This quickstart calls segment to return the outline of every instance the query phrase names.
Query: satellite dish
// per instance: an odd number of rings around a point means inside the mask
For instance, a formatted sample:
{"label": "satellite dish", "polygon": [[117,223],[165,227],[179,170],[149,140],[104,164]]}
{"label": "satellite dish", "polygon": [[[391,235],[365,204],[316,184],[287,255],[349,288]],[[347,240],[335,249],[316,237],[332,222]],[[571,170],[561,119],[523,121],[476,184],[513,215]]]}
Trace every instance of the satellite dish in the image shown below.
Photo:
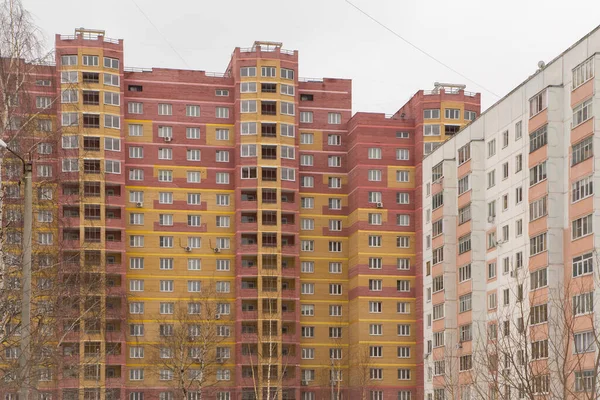
{"label": "satellite dish", "polygon": [[538,64],[537,64],[540,69],[546,68],[545,67],[546,65],[544,61],[539,61]]}

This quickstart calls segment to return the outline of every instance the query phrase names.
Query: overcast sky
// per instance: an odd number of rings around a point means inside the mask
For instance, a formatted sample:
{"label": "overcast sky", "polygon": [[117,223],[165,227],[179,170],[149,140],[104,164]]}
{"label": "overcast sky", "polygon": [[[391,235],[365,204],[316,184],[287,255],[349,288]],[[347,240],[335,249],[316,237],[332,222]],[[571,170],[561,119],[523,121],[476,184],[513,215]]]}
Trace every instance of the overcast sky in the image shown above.
{"label": "overcast sky", "polygon": [[354,4],[398,34],[472,80],[465,79],[421,53],[358,11],[344,0],[194,0],[104,0],[100,2],[85,0],[22,0],[44,33],[49,48],[54,44],[54,33],[71,34],[76,27],[103,29],[108,37],[125,39],[125,65],[133,67],[165,67],[224,72],[234,47],[250,47],[256,39],[283,42],[284,48],[300,50],[300,77],[350,77],[353,81],[353,112],[366,111],[393,113],[419,89],[431,89],[435,81],[467,84],[467,90],[481,92],[484,110],[499,99],[491,93],[503,96],[535,71],[539,60],[549,61],[576,41],[600,24],[600,1],[528,0],[349,0]]}

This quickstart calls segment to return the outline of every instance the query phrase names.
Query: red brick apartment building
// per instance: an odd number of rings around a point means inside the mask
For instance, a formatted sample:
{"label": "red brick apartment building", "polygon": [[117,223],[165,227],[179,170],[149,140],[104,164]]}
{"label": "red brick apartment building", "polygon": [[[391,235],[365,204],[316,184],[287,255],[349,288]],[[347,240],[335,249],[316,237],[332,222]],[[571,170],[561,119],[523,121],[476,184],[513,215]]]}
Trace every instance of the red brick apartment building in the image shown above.
{"label": "red brick apartment building", "polygon": [[[180,398],[179,382],[188,382],[188,400],[321,399],[410,400],[422,398],[423,376],[421,257],[421,160],[428,153],[480,113],[480,94],[466,92],[462,86],[438,84],[433,91],[419,91],[393,115],[360,112],[351,115],[351,79],[299,79],[299,52],[284,50],[279,43],[256,42],[251,48],[236,48],[223,75],[192,70],[124,68],[123,41],[106,38],[103,31],[80,30],[72,36],[56,35],[56,65],[42,68],[36,82],[46,81],[36,92],[38,107],[47,107],[47,122],[60,132],[60,138],[34,158],[35,185],[47,184],[56,200],[51,207],[42,196],[35,204],[61,217],[55,227],[37,226],[36,251],[58,247],[58,258],[72,268],[61,275],[93,277],[100,283],[78,297],[69,313],[60,314],[61,350],[77,372],[61,369],[36,385],[41,398],[80,399],[172,400]],[[189,353],[196,353],[200,324],[205,331],[215,328],[213,348],[201,358],[192,355],[183,375],[166,346],[175,343],[179,325],[188,329]],[[93,321],[83,314],[90,297],[98,301],[100,313]],[[202,390],[192,381],[203,371]],[[20,176],[13,173],[5,185],[15,185]],[[17,199],[6,207],[20,207]],[[4,163],[16,162],[7,155]]]}

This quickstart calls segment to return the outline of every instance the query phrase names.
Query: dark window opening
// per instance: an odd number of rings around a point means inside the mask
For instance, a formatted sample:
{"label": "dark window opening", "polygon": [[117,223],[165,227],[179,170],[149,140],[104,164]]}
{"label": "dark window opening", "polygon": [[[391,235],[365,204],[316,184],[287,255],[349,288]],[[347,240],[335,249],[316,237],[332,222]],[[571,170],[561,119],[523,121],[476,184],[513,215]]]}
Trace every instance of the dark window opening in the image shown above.
{"label": "dark window opening", "polygon": [[293,192],[282,192],[281,195],[281,202],[284,203],[294,203],[295,199],[294,194]]}
{"label": "dark window opening", "polygon": [[268,101],[262,101],[261,104],[261,114],[264,115],[276,115],[276,107],[277,103],[276,102]]}
{"label": "dark window opening", "polygon": [[277,181],[277,169],[273,168],[262,168],[262,180],[265,181]]}
{"label": "dark window opening", "polygon": [[62,191],[63,195],[78,195],[79,193],[79,188],[78,184],[77,184],[67,183],[69,184],[64,184],[62,187]]}
{"label": "dark window opening", "polygon": [[302,101],[313,101],[313,95],[311,94],[301,94],[300,99]]}
{"label": "dark window opening", "polygon": [[241,244],[244,245],[256,245],[257,243],[257,235],[255,234],[242,234],[241,237]]}
{"label": "dark window opening", "polygon": [[262,202],[265,203],[269,203],[273,204],[277,203],[277,191],[274,189],[264,189],[262,192]]}
{"label": "dark window opening", "polygon": [[99,128],[100,126],[100,116],[96,114],[83,114],[83,121],[84,127],[89,128]]}
{"label": "dark window opening", "polygon": [[261,92],[266,93],[276,93],[276,84],[272,83],[262,83],[261,86]]}
{"label": "dark window opening", "polygon": [[83,94],[83,104],[86,105],[99,105],[99,101],[100,97],[98,91],[85,91],[84,89]]}
{"label": "dark window opening", "polygon": [[100,160],[84,160],[84,173],[88,173],[99,174],[101,171],[100,164]]}
{"label": "dark window opening", "polygon": [[257,218],[256,213],[242,213],[241,216],[241,223],[255,223],[257,222]]}
{"label": "dark window opening", "polygon": [[276,137],[276,129],[277,125],[276,124],[268,123],[261,123],[261,133],[263,137]]}
{"label": "dark window opening", "polygon": [[446,136],[447,135],[453,135],[457,133],[460,129],[460,126],[458,125],[445,125],[444,127]]}
{"label": "dark window opening", "polygon": [[84,238],[85,242],[101,242],[101,228],[85,228],[85,233]]}
{"label": "dark window opening", "polygon": [[277,147],[275,146],[262,146],[262,159],[274,160],[277,159]]}
{"label": "dark window opening", "polygon": [[84,196],[89,197],[98,197],[100,196],[101,184],[100,182],[84,182]]}
{"label": "dark window opening", "polygon": [[256,192],[252,191],[243,191],[241,194],[241,201],[256,201]]}
{"label": "dark window opening", "polygon": [[89,72],[84,72],[83,71],[82,76],[83,83],[99,83],[99,73]]}
{"label": "dark window opening", "polygon": [[100,205],[96,205],[86,204],[84,206],[84,218],[88,220],[99,220],[101,217],[101,210]]}
{"label": "dark window opening", "polygon": [[267,212],[263,212],[262,215],[262,224],[265,225],[277,225],[277,212],[271,211]]}
{"label": "dark window opening", "polygon": [[75,218],[79,217],[79,207],[77,206],[67,206],[63,207],[63,217],[68,218]]}
{"label": "dark window opening", "polygon": [[84,137],[84,150],[93,151],[99,151],[100,149],[100,138],[98,137]]}
{"label": "dark window opening", "polygon": [[129,85],[128,88],[129,91],[134,92],[142,92],[143,90],[143,89],[142,85]]}
{"label": "dark window opening", "polygon": [[276,247],[277,245],[277,234],[273,233],[263,233],[262,236],[262,245],[265,247]]}

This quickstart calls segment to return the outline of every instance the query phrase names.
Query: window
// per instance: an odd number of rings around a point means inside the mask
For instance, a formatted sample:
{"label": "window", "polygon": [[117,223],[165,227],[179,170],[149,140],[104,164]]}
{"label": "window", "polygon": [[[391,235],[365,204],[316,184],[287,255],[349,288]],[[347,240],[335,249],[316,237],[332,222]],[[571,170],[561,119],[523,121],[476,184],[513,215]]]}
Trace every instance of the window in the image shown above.
{"label": "window", "polygon": [[593,135],[587,138],[572,146],[572,150],[571,157],[572,155],[571,164],[573,166],[582,162],[593,156]]}
{"label": "window", "polygon": [[494,185],[495,187],[495,170],[493,170],[489,172],[488,171],[487,178],[488,189],[493,187]]}
{"label": "window", "polygon": [[488,308],[489,310],[496,309],[497,305],[497,296],[496,292],[494,292],[488,294]]}
{"label": "window", "polygon": [[75,89],[67,89],[62,92],[61,97],[61,103],[77,103],[78,101],[78,91]]}
{"label": "window", "polygon": [[328,205],[330,210],[341,210],[342,206],[341,203],[341,199],[337,198],[329,198],[328,201]]}
{"label": "window", "polygon": [[397,270],[409,270],[410,268],[410,259],[408,258],[397,258]]}
{"label": "window", "polygon": [[594,61],[593,57],[592,57],[575,67],[572,71],[572,84],[574,90],[581,85],[586,82],[594,76]]}
{"label": "window", "polygon": [[143,125],[135,124],[130,124],[129,127],[129,136],[143,136]]}
{"label": "window", "polygon": [[530,309],[530,321],[531,325],[539,324],[542,323],[547,322],[548,318],[547,308],[547,304],[541,304],[543,305],[532,306]]}
{"label": "window", "polygon": [[328,145],[336,146],[340,146],[341,144],[341,136],[339,135],[333,134],[329,134],[328,137]]}
{"label": "window", "polygon": [[314,337],[314,327],[304,326],[302,326],[301,329],[301,336],[305,338],[310,338]]}
{"label": "window", "polygon": [[469,293],[459,297],[459,312],[463,312],[470,311],[472,308],[472,295],[473,294]]}
{"label": "window", "polygon": [[426,136],[440,136],[441,132],[441,130],[440,125],[436,124],[425,124],[424,127],[423,135]]}
{"label": "window", "polygon": [[572,126],[575,127],[593,117],[593,113],[592,106],[592,99],[589,99],[580,104],[573,109],[573,117]]}
{"label": "window", "polygon": [[573,270],[572,276],[576,277],[592,273],[594,268],[594,262],[593,253],[590,252],[573,258],[572,261],[572,272]]}
{"label": "window", "polygon": [[458,219],[459,225],[471,220],[471,208],[470,204],[466,206],[459,209],[458,215]]}
{"label": "window", "polygon": [[409,204],[410,202],[410,198],[409,193],[397,192],[396,195],[396,200],[397,204]]}
{"label": "window", "polygon": [[592,391],[595,386],[596,379],[595,374],[593,370],[588,370],[584,371],[577,371],[574,373],[575,379],[575,392],[588,392]]}
{"label": "window", "polygon": [[239,110],[243,113],[256,113],[257,109],[257,104],[256,100],[241,100],[240,104],[241,106],[241,110]]}
{"label": "window", "polygon": [[572,201],[573,203],[590,196],[593,194],[593,176],[588,176],[572,184]]}
{"label": "window", "polygon": [[474,121],[476,118],[476,113],[475,111],[471,111],[465,110],[464,113],[464,119],[470,121]]}
{"label": "window", "polygon": [[409,292],[410,290],[410,281],[408,280],[397,280],[397,291],[400,292]]}
{"label": "window", "polygon": [[441,145],[441,142],[426,142],[423,144],[424,148],[424,155],[427,155],[431,153]]}
{"label": "window", "polygon": [[341,113],[330,113],[332,112],[328,113],[328,123],[331,124],[341,124]]}
{"label": "window", "polygon": [[590,292],[584,293],[573,296],[573,315],[579,315],[586,314],[592,312],[594,307],[594,292],[592,291]]}
{"label": "window", "polygon": [[495,261],[491,263],[488,263],[487,274],[488,279],[492,279],[496,277],[496,270],[497,270]]}
{"label": "window", "polygon": [[548,126],[544,124],[544,126],[531,133],[529,136],[530,137],[529,146],[529,152],[531,153],[547,144],[547,130]]}
{"label": "window", "polygon": [[488,158],[494,156],[496,153],[496,140],[494,139],[490,141],[487,144],[488,153],[487,154]]}
{"label": "window", "polygon": [[433,319],[434,321],[437,320],[444,318],[444,308],[445,304],[443,302],[442,304],[434,305],[433,308]]}
{"label": "window", "polygon": [[308,112],[302,111],[304,112],[300,112],[300,122],[303,123],[312,123],[313,121],[313,112]]}
{"label": "window", "polygon": [[410,177],[409,176],[409,171],[403,170],[397,170],[396,173],[396,181],[399,182],[409,182]]}
{"label": "window", "polygon": [[434,249],[432,253],[433,253],[433,259],[432,261],[434,265],[439,263],[443,262],[443,246],[440,247],[435,249]]}
{"label": "window", "polygon": [[443,192],[439,192],[432,196],[432,209],[434,209],[434,210],[442,206],[443,204]]}
{"label": "window", "polygon": [[[94,55],[83,55],[82,58],[82,65],[87,66],[98,66],[99,64],[99,57]],[[75,65],[77,64],[72,64]]]}
{"label": "window", "polygon": [[470,174],[468,174],[458,180],[458,194],[460,195],[464,193],[469,190],[470,190],[470,183],[469,185],[470,179]]}
{"label": "window", "polygon": [[341,157],[339,156],[328,156],[328,166],[331,167],[340,167],[341,165]]}
{"label": "window", "polygon": [[461,342],[470,341],[472,340],[472,326],[473,325],[469,324],[467,325],[463,325],[459,327],[460,340]]}
{"label": "window", "polygon": [[470,153],[470,143],[469,143],[464,146],[458,149],[458,160],[459,166],[463,164],[471,158]]}
{"label": "window", "polygon": [[399,160],[409,160],[409,150],[407,149],[396,149],[396,159]]}
{"label": "window", "polygon": [[256,75],[256,67],[243,67],[241,68],[240,69],[240,73],[241,77],[255,77]]}
{"label": "window", "polygon": [[581,353],[591,352],[596,350],[595,338],[593,330],[588,332],[578,333],[574,333],[574,352],[578,354]]}
{"label": "window", "polygon": [[216,118],[221,118],[225,119],[229,118],[229,108],[225,107],[216,107]]}
{"label": "window", "polygon": [[411,378],[411,370],[409,369],[402,368],[397,370],[398,378],[398,380],[410,380]]}
{"label": "window", "polygon": [[106,128],[109,128],[120,129],[120,117],[116,115],[111,115],[105,114],[104,117],[104,123]]}
{"label": "window", "polygon": [[458,273],[459,271],[459,282],[461,283],[463,282],[471,279],[471,264],[467,264],[459,268]]}
{"label": "window", "polygon": [[444,110],[445,112],[445,118],[448,119],[460,119],[460,110],[458,109],[448,109],[448,108]]}
{"label": "window", "polygon": [[314,283],[302,283],[301,286],[301,294],[311,295],[314,294]]}
{"label": "window", "polygon": [[546,99],[546,90],[543,91],[539,93],[529,100],[530,108],[530,117],[532,117],[536,115],[542,111],[547,108]]}
{"label": "window", "polygon": [[547,215],[547,195],[541,198],[530,203],[529,207],[530,221],[540,218]]}
{"label": "window", "polygon": [[424,119],[439,119],[440,117],[440,109],[424,109],[423,112],[424,113],[423,116]]}
{"label": "window", "polygon": [[329,177],[328,180],[328,187],[331,188],[337,189],[341,188],[341,178],[337,177]]}
{"label": "window", "polygon": [[223,172],[218,172],[216,175],[216,183],[219,184],[229,184],[229,173]]}
{"label": "window", "polygon": [[77,65],[77,55],[64,55],[62,56],[61,57],[61,62],[62,66],[70,66]]}
{"label": "window", "polygon": [[310,176],[303,176],[301,179],[301,187],[313,187],[314,185],[314,177]]}
{"label": "window", "polygon": [[535,166],[530,169],[530,186],[533,186],[547,178],[546,171],[546,161],[543,162]]}
{"label": "window", "polygon": [[572,239],[575,240],[587,235],[591,234],[593,231],[593,224],[592,222],[593,214],[585,216],[572,221]]}
{"label": "window", "polygon": [[467,252],[471,250],[471,235],[469,234],[459,238],[459,254],[462,254]]}
{"label": "window", "polygon": [[460,356],[459,363],[459,371],[464,371],[471,370],[472,368],[472,355],[463,355],[465,356]]}
{"label": "window", "polygon": [[396,239],[396,244],[398,248],[409,248],[410,246],[410,238],[407,236],[397,236]]}

